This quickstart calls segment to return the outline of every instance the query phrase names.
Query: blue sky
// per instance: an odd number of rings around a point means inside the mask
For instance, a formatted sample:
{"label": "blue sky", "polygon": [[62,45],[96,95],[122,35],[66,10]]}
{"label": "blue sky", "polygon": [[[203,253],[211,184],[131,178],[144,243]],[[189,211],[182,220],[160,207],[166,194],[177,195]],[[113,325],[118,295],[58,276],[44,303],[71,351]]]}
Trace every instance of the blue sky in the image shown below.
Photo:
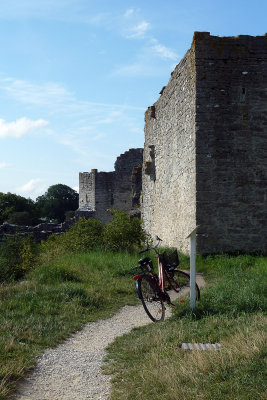
{"label": "blue sky", "polygon": [[212,35],[235,36],[240,34],[263,35],[267,30],[267,0],[242,1],[178,0],[153,1],[101,0],[0,0],[0,46],[1,50],[0,77],[0,192],[10,192],[33,198],[44,193],[53,184],[62,183],[77,189],[79,172],[89,171],[93,168],[104,171],[111,171],[117,156],[133,147],[143,147],[144,111],[158,99],[161,88],[168,83],[171,72],[190,46],[194,31],[209,31]]}

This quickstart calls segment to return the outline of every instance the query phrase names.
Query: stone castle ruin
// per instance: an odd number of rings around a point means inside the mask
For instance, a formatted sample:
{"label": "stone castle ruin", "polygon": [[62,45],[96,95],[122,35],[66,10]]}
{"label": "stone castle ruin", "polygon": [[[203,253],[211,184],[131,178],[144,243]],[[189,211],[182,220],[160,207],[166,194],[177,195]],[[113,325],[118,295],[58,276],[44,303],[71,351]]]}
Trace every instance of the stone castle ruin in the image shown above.
{"label": "stone castle ruin", "polygon": [[80,216],[98,218],[106,223],[111,220],[112,214],[106,210],[113,209],[117,209],[125,211],[129,213],[136,213],[140,202],[140,196],[142,184],[142,174],[143,152],[141,147],[136,149],[131,149],[118,157],[114,166],[115,171],[109,172],[98,172],[97,169],[92,169],[91,172],[84,172],[79,174],[79,210],[75,213]]}
{"label": "stone castle ruin", "polygon": [[[80,215],[86,212],[107,222],[111,217],[106,209],[117,208],[130,212],[138,202],[142,186],[141,207],[145,230],[153,236],[157,234],[164,240],[164,244],[177,247],[184,252],[189,251],[189,240],[185,238],[198,224],[197,249],[198,253],[210,253],[239,251],[267,253],[267,57],[267,35],[254,37],[242,35],[235,37],[213,37],[207,32],[195,32],[191,47],[172,73],[168,85],[162,88],[159,99],[145,113],[145,149],[131,149],[116,160],[114,172],[102,172],[80,173]],[[142,184],[140,173],[142,163]]]}
{"label": "stone castle ruin", "polygon": [[215,37],[206,32],[195,32],[191,47],[171,75],[168,85],[162,89],[158,101],[145,112],[145,148],[144,146],[142,215],[146,231],[153,235],[157,234],[163,239],[165,244],[177,246],[181,251],[188,252],[189,241],[185,238],[198,224],[197,247],[198,253],[212,253],[230,251],[262,252],[267,253],[267,84],[267,35],[261,36]]}

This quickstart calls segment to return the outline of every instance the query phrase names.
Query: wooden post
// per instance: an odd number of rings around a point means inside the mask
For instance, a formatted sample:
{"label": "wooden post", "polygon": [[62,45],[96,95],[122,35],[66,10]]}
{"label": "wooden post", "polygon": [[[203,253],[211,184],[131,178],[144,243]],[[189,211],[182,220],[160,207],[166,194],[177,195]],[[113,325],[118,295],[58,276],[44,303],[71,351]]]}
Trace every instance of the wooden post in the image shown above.
{"label": "wooden post", "polygon": [[190,308],[193,309],[195,308],[196,288],[196,268],[195,264],[196,258],[196,232],[199,226],[199,225],[186,237],[190,239]]}

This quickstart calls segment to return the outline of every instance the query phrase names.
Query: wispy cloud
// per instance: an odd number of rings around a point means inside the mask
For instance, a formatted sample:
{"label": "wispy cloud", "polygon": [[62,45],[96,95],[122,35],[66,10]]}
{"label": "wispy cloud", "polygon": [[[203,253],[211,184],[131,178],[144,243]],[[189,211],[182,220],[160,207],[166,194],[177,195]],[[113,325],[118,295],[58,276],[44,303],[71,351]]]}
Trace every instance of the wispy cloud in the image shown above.
{"label": "wispy cloud", "polygon": [[126,10],[126,11],[124,15],[124,17],[128,18],[129,17],[134,13],[134,9],[130,9]]}
{"label": "wispy cloud", "polygon": [[12,122],[5,122],[5,120],[1,119],[0,120],[0,139],[7,138],[5,137],[10,137],[19,138],[37,129],[44,127],[48,125],[48,121],[46,121],[42,119],[36,120],[35,121],[24,117],[24,118],[17,119],[16,121]]}
{"label": "wispy cloud", "polygon": [[[126,10],[122,17],[122,28],[121,33],[124,38],[129,40],[142,40],[143,44],[133,60],[130,64],[122,65],[116,67],[112,74],[127,77],[140,77],[161,75],[163,69],[166,70],[166,62],[177,60],[179,57],[177,53],[172,49],[159,42],[154,33],[155,29],[150,22],[142,17],[139,11],[132,8]],[[164,62],[165,63],[164,68],[162,68]]]}
{"label": "wispy cloud", "polygon": [[[119,137],[122,130],[128,134],[131,135],[133,125],[142,129],[143,121],[143,114],[146,107],[137,107],[126,104],[113,104],[81,101],[72,93],[66,88],[56,83],[49,83],[35,84],[31,82],[12,78],[4,79],[0,79],[0,87],[14,103],[14,108],[20,108],[20,104],[25,104],[27,107],[27,112],[32,111],[34,114],[38,113],[41,105],[42,112],[46,119],[50,121],[49,126],[45,129],[46,134],[50,133],[49,140],[66,147],[73,153],[78,154],[80,159],[88,160],[88,154],[92,154],[99,144],[103,148],[109,146],[110,134],[113,130],[118,133],[113,135],[112,146],[120,140],[119,144],[123,143]],[[11,135],[11,128],[13,128],[12,134],[18,136],[18,128],[16,124],[9,126],[7,122],[3,121],[3,125],[6,129],[1,132]],[[37,120],[38,124],[29,127],[37,127],[43,120]],[[26,134],[26,130],[22,130],[20,134]],[[64,127],[62,130],[62,121],[64,121]],[[98,154],[98,158],[101,159],[101,154]]]}
{"label": "wispy cloud", "polygon": [[97,109],[105,110],[105,116],[107,111],[112,112],[123,110],[143,110],[143,108],[124,104],[116,104],[81,101],[76,98],[75,94],[71,92],[63,86],[54,82],[47,82],[39,84],[35,84],[28,81],[15,79],[10,77],[0,80],[0,88],[5,91],[7,96],[19,102],[32,105],[45,107],[55,113],[62,112],[66,114],[71,112],[75,114],[82,114],[95,113]]}
{"label": "wispy cloud", "polygon": [[1,80],[1,87],[5,90],[7,95],[23,103],[28,103],[38,105],[48,105],[52,103],[57,104],[69,102],[73,102],[74,98],[73,94],[66,90],[63,86],[53,82],[46,82],[42,84],[37,84],[37,85],[27,81],[11,78],[6,78]]}
{"label": "wispy cloud", "polygon": [[3,162],[0,162],[0,169],[8,167],[12,164],[9,163]]}
{"label": "wispy cloud", "polygon": [[39,178],[35,178],[30,180],[23,185],[19,187],[18,187],[16,191],[20,194],[26,196],[30,196],[28,197],[34,198],[44,193],[47,187],[47,186],[45,183],[45,181]]}
{"label": "wispy cloud", "polygon": [[129,27],[126,32],[125,36],[128,38],[133,39],[144,39],[146,36],[147,31],[151,28],[151,26],[149,22],[145,21],[141,21],[140,23],[134,26]]}
{"label": "wispy cloud", "polygon": [[163,45],[159,44],[157,44],[152,47],[153,51],[154,49],[155,54],[159,55],[161,58],[165,59],[176,60],[178,59],[178,55],[172,50]]}

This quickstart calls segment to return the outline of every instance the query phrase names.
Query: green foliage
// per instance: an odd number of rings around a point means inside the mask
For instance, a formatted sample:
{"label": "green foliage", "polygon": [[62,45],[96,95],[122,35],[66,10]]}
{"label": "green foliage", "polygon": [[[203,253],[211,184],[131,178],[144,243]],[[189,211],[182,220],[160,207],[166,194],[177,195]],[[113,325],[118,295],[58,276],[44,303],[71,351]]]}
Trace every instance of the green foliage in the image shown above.
{"label": "green foliage", "polygon": [[109,317],[123,305],[136,303],[135,288],[131,279],[120,272],[129,270],[137,257],[126,253],[111,253],[99,251],[92,251],[88,253],[69,254],[55,260],[49,264],[37,266],[26,275],[25,281],[16,284],[4,285],[0,286],[0,399],[6,400],[14,389],[19,379],[23,378],[34,365],[36,361],[36,357],[48,347],[53,347],[72,333],[77,331],[87,322]]}
{"label": "green foliage", "polygon": [[[250,255],[243,255],[235,257],[224,255],[220,255],[206,258],[206,264],[210,269],[209,275],[212,280],[216,279],[216,281],[201,297],[201,301],[196,303],[196,308],[194,314],[197,318],[201,318],[205,315],[225,314],[234,317],[242,313],[252,313],[258,311],[267,311],[267,289],[266,285],[267,277],[267,268],[266,261],[261,257],[254,257]],[[178,308],[176,314],[178,318],[189,313],[188,309],[183,311]]]}
{"label": "green foliage", "polygon": [[8,220],[11,224],[16,222],[11,222],[14,218],[18,217],[18,213],[27,212],[30,220],[36,222],[36,210],[34,201],[15,194],[9,193],[5,194],[0,192],[0,224]]}
{"label": "green foliage", "polygon": [[100,220],[91,218],[92,219],[88,219],[81,218],[66,232],[65,237],[66,245],[74,252],[85,252],[101,247],[103,244],[103,238],[104,224]]}
{"label": "green foliage", "polygon": [[25,237],[11,236],[7,237],[0,242],[0,282],[3,282],[21,279],[25,274],[32,269],[36,261],[38,253],[38,245],[29,237]]}
{"label": "green foliage", "polygon": [[47,191],[44,195],[40,196],[36,199],[36,205],[39,212],[42,217],[47,217],[51,219],[55,219],[62,223],[65,219],[65,213],[68,211],[72,211],[78,209],[78,200],[79,196],[77,192],[68,186],[63,184],[57,184],[49,187]]}
{"label": "green foliage", "polygon": [[139,246],[146,240],[146,236],[145,232],[142,227],[142,223],[140,219],[136,217],[132,219],[123,211],[115,210],[110,210],[113,214],[113,218],[111,222],[106,225],[104,232],[104,244],[107,249],[114,251],[121,250],[125,250],[132,251]]}
{"label": "green foliage", "polygon": [[119,251],[123,250],[132,251],[140,246],[146,240],[146,235],[142,227],[141,219],[137,218],[132,219],[124,212],[115,210],[114,212],[113,220],[105,226],[100,220],[91,218],[86,220],[87,219],[80,218],[66,233],[59,235],[51,235],[47,241],[42,243],[42,255],[41,253],[42,262],[47,262],[61,256],[66,253],[72,253],[87,252],[100,248],[106,251]]}
{"label": "green foliage", "polygon": [[27,211],[21,211],[19,212],[13,212],[9,214],[7,221],[8,223],[18,225],[28,226],[33,224],[33,219],[29,212]]}
{"label": "green foliage", "polygon": [[[109,362],[106,366],[106,372],[113,374],[113,388],[110,399],[122,400],[127,398],[133,399],[159,400],[163,398],[174,400],[178,399],[189,400],[193,399],[256,400],[266,398],[266,330],[267,326],[266,303],[267,258],[243,255],[237,257],[221,256],[198,258],[196,267],[205,271],[206,286],[201,291],[201,297],[193,313],[190,309],[189,302],[181,306],[177,300],[174,317],[160,324],[152,324],[133,330],[128,334],[118,338],[108,347]],[[220,343],[222,347],[220,351],[181,351],[181,343]],[[182,262],[188,261],[185,257]]]}
{"label": "green foliage", "polygon": [[42,252],[41,256],[44,263],[55,258],[61,257],[63,254],[68,253],[87,252],[94,249],[101,247],[103,244],[103,236],[104,224],[100,220],[96,219],[87,219],[81,218],[73,225],[72,225],[66,233],[59,235],[54,234],[49,237],[47,241],[42,243]]}

